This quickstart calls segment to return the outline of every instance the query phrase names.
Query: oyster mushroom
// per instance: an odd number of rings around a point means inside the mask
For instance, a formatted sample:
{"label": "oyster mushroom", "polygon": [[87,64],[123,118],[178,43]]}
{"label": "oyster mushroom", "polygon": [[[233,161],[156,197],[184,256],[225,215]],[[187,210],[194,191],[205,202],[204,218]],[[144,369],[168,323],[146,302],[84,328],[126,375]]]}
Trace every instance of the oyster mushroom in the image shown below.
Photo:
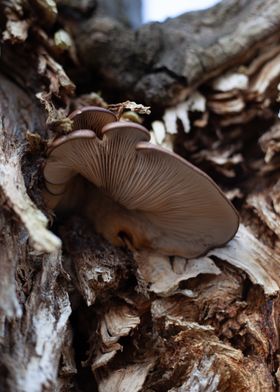
{"label": "oyster mushroom", "polygon": [[164,255],[175,255],[191,258],[198,257],[212,248],[222,246],[234,236],[238,228],[239,220],[237,212],[216,184],[204,173],[174,153],[149,143],[150,136],[148,131],[140,125],[134,123],[117,121],[113,113],[99,108],[89,107],[70,115],[74,122],[74,131],[67,135],[57,139],[49,146],[48,157],[44,169],[44,175],[47,191],[45,195],[46,203],[50,208],[63,201],[63,196],[71,180],[78,174],[87,179],[91,185],[88,190],[87,195],[80,208],[94,224],[97,231],[113,244],[118,246],[128,242],[133,249],[149,249]]}

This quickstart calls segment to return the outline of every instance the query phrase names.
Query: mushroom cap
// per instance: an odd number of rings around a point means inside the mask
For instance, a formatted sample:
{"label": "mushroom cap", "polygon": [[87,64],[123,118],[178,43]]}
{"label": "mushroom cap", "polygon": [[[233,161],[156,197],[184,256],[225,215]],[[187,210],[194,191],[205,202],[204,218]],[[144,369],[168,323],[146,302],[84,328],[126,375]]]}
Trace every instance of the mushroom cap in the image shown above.
{"label": "mushroom cap", "polygon": [[[96,225],[96,229],[114,244],[120,244],[120,236],[125,235],[135,249],[146,247],[163,254],[184,256],[189,258],[200,256],[212,248],[222,246],[234,236],[238,228],[239,222],[238,213],[219,188],[207,175],[179,156],[162,148],[149,143],[150,136],[148,131],[140,125],[133,123],[116,121],[110,112],[92,107],[71,115],[75,127],[84,126],[88,129],[77,130],[54,141],[49,148],[49,155],[44,168],[44,175],[48,192],[56,197],[64,192],[68,183],[75,175],[80,174],[94,185],[93,207],[87,209]],[[93,125],[90,119],[94,119]]]}
{"label": "mushroom cap", "polygon": [[84,107],[76,110],[71,113],[69,117],[73,122],[73,130],[79,130],[89,129],[95,132],[98,137],[100,137],[100,133],[103,127],[107,124],[118,120],[115,114],[108,110],[100,107],[88,106]]}

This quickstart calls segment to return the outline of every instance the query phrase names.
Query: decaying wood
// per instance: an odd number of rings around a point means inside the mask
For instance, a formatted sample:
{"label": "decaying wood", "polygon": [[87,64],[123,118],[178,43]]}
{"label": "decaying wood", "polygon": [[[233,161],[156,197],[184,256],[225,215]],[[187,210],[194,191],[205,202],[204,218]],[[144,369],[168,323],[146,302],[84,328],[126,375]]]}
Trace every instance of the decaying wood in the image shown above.
{"label": "decaying wood", "polygon": [[[209,10],[191,13],[169,20],[162,24],[154,23],[141,27],[136,34],[118,23],[105,18],[92,19],[78,29],[77,36],[78,48],[84,61],[103,77],[105,82],[126,92],[131,97],[163,106],[177,103],[183,100],[195,86],[223,72],[226,68],[238,65],[255,58],[261,48],[265,49],[272,45],[274,49],[279,39],[279,1],[270,0],[264,3],[260,0],[227,0]],[[260,81],[255,83],[254,89],[262,89]],[[86,39],[90,33],[91,39]]]}
{"label": "decaying wood", "polygon": [[[0,70],[0,391],[26,392],[57,391],[171,391],[275,391],[279,390],[280,250],[280,149],[278,87],[280,80],[280,0],[226,0],[211,9],[183,15],[160,24],[155,22],[132,31],[138,22],[129,18],[128,9],[119,9],[119,16],[108,0],[102,4],[96,0],[33,0],[29,1],[0,1],[2,37]],[[110,108],[120,117],[142,123],[149,128],[154,142],[177,152],[211,175],[234,203],[240,214],[241,224],[236,236],[226,246],[212,250],[205,256],[192,260],[176,257],[164,257],[146,252],[115,248],[94,232],[94,228],[76,211],[56,216],[46,209],[42,197],[43,182],[41,174],[48,139],[71,131],[71,122],[66,117],[69,111],[84,105],[95,105]]]}

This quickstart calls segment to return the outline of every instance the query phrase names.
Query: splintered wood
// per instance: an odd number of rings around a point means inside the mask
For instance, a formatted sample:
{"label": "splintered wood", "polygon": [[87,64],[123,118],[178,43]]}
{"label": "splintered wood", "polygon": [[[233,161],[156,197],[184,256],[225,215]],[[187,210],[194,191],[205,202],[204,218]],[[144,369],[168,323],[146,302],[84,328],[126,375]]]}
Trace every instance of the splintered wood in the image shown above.
{"label": "splintered wood", "polygon": [[[120,11],[126,11],[128,1],[118,1],[116,20],[106,16],[113,3],[102,1],[35,0],[28,2],[11,0],[0,3],[2,38],[0,66],[0,313],[0,390],[7,392],[77,391],[122,392],[277,392],[280,384],[279,350],[280,292],[280,122],[279,118],[280,62],[280,0],[225,0],[212,9],[190,13],[161,23],[150,23],[134,31],[117,21]],[[164,256],[140,249],[134,252],[125,248],[116,248],[98,235],[79,210],[53,215],[42,202],[42,169],[46,155],[46,145],[55,135],[71,133],[72,123],[67,116],[70,111],[89,104],[111,109],[122,119],[141,123],[150,130],[152,142],[176,152],[203,170],[214,179],[238,210],[241,224],[234,238],[223,247],[213,249],[198,259],[187,259],[174,255]],[[55,224],[47,228],[47,217]],[[73,100],[75,85],[78,92]]]}

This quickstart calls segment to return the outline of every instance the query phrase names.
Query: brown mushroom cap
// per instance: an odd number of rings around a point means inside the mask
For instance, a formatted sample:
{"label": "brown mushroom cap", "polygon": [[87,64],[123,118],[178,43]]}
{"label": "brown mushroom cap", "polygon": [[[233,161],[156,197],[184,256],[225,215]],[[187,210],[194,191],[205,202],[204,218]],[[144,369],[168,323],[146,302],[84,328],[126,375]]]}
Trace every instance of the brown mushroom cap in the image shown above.
{"label": "brown mushroom cap", "polygon": [[[92,113],[96,108],[89,108],[81,114],[78,120],[71,114],[76,127],[82,125],[95,131],[80,130],[58,139],[52,144],[44,170],[47,190],[56,195],[63,192],[69,180],[78,173],[94,185],[90,194],[91,201],[85,210],[94,222],[97,230],[113,243],[117,245],[122,244],[122,236],[126,237],[135,249],[146,247],[163,254],[184,256],[189,258],[199,256],[212,248],[223,245],[233,237],[238,229],[239,219],[237,212],[218,187],[207,175],[177,155],[149,143],[150,135],[144,127],[133,123],[111,121],[104,125],[98,116],[104,115],[105,111]],[[95,119],[95,123],[91,125],[89,120],[90,116]],[[82,119],[85,112],[87,117]],[[97,129],[96,122],[101,128]]]}
{"label": "brown mushroom cap", "polygon": [[76,110],[71,113],[69,117],[73,122],[73,130],[82,130],[89,129],[95,132],[98,137],[100,137],[100,133],[103,127],[107,124],[118,120],[115,114],[108,110],[103,108],[90,106],[86,106]]}

